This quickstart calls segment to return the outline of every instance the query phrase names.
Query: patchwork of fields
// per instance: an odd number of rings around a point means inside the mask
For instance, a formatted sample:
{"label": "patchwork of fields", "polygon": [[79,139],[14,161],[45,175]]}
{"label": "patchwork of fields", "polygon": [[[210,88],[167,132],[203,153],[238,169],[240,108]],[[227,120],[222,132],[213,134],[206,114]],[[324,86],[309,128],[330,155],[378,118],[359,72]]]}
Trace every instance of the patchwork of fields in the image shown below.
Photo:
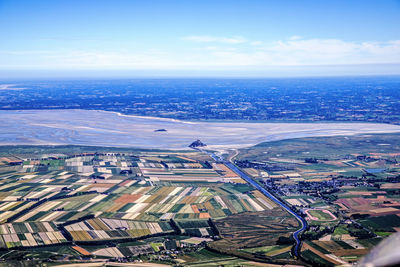
{"label": "patchwork of fields", "polygon": [[45,245],[59,244],[67,241],[65,238],[54,224],[50,222],[35,222],[31,223],[18,223],[10,224],[12,223],[4,224],[0,225],[0,245],[3,247],[10,248],[22,246],[23,247],[31,247]]}
{"label": "patchwork of fields", "polygon": [[[235,173],[223,164],[215,162],[212,158],[201,152],[158,152],[144,151],[132,153],[50,153],[39,156],[24,152],[18,156],[6,156],[1,158],[0,178],[2,182],[0,186],[0,246],[10,249],[26,247],[31,248],[60,244],[69,248],[68,253],[90,257],[131,257],[141,254],[157,253],[162,248],[171,247],[169,239],[162,236],[176,236],[171,239],[183,236],[192,241],[179,243],[178,246],[204,246],[204,241],[209,242],[220,236],[234,243],[248,241],[247,247],[265,245],[264,238],[268,234],[268,244],[272,244],[281,236],[289,236],[297,227],[297,221],[279,207],[272,201],[249,185]],[[266,215],[253,222],[264,225],[252,232],[238,224],[227,228],[225,223],[214,223],[241,214],[248,216]],[[121,244],[149,238],[161,238],[160,245],[147,247],[143,244],[131,246],[102,247],[102,244]],[[230,237],[229,231],[243,232],[243,236]],[[259,240],[251,244],[250,240],[252,234],[259,234]],[[252,252],[243,252],[252,257]]]}
{"label": "patchwork of fields", "polygon": [[17,222],[44,221],[65,222],[90,214],[94,214],[98,217],[137,220],[199,219],[220,218],[232,214],[249,211],[260,211],[272,208],[274,204],[262,194],[258,194],[243,184],[243,180],[235,174],[218,164],[206,166],[182,158],[147,156],[136,158],[125,156],[81,156],[64,159],[28,160],[24,161],[21,166],[9,167],[2,176],[3,184],[0,188],[0,220],[4,222],[9,220]]}
{"label": "patchwork of fields", "polygon": [[400,178],[400,153],[399,135],[364,135],[349,137],[332,137],[296,139],[267,143],[239,152],[240,165],[256,179],[265,184],[270,190],[282,196],[283,200],[306,219],[310,227],[302,237],[308,241],[302,246],[302,255],[312,263],[327,266],[346,264],[356,262],[374,246],[384,238],[400,230],[400,202],[399,198]]}
{"label": "patchwork of fields", "polygon": [[78,241],[104,240],[128,238],[134,238],[153,235],[160,233],[174,232],[170,224],[165,222],[150,222],[132,221],[101,218],[96,218],[69,225],[64,228],[72,235],[73,240]]}

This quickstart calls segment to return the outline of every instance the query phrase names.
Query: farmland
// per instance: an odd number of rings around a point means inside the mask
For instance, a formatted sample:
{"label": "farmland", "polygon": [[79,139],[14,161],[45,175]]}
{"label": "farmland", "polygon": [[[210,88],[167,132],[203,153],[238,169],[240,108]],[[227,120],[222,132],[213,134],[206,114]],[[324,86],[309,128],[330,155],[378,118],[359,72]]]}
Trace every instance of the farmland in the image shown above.
{"label": "farmland", "polygon": [[400,144],[398,140],[399,134],[387,134],[383,135],[368,135],[308,138],[295,139],[264,143],[251,148],[240,150],[236,158],[236,164],[241,167],[256,180],[277,195],[306,219],[309,225],[308,231],[303,234],[304,243],[301,252],[302,258],[313,264],[328,265],[337,265],[353,263],[357,261],[384,238],[400,230],[400,204],[399,200],[400,168]]}
{"label": "farmland", "polygon": [[[205,153],[194,151],[130,150],[124,149],[77,147],[32,147],[26,146],[0,150],[2,159],[0,169],[0,245],[11,252],[19,251],[20,257],[27,259],[37,250],[51,254],[54,259],[88,260],[100,258],[133,260],[138,259],[168,263],[185,262],[192,264],[203,260],[184,256],[202,249],[214,255],[231,254],[221,257],[229,262],[241,262],[238,257],[244,256],[248,261],[247,265],[252,266],[252,260],[257,260],[252,251],[241,251],[242,248],[252,248],[260,246],[275,245],[280,237],[289,237],[298,227],[297,221],[285,211],[281,210],[274,202],[252,187],[222,163],[216,162]],[[226,242],[233,247],[230,251],[221,249]],[[282,263],[296,263],[289,255],[289,259],[283,259]],[[247,226],[239,223],[244,220],[252,221]],[[205,249],[206,244],[217,244]],[[289,248],[281,253],[291,253]]]}
{"label": "farmland", "polygon": [[158,233],[173,232],[172,226],[165,222],[148,222],[132,221],[95,218],[66,226],[65,228],[72,236],[73,240],[77,241],[108,240],[115,239],[134,238],[153,235]]}
{"label": "farmland", "polygon": [[0,226],[0,233],[1,239],[0,243],[3,247],[10,248],[21,246],[22,247],[33,247],[43,245],[59,244],[67,241],[65,237],[61,233],[53,223],[49,222],[35,222],[33,223],[26,223],[4,224]]}
{"label": "farmland", "polygon": [[[209,244],[209,246],[217,251],[250,258],[260,258],[260,255],[258,255],[259,247],[271,246],[276,245],[279,237],[285,237],[289,239],[291,235],[298,227],[298,223],[295,218],[291,217],[285,212],[281,210],[269,210],[255,213],[243,213],[228,217],[217,221],[216,225],[220,232],[222,239]],[[272,260],[278,254],[264,255],[266,259]],[[290,246],[289,252],[292,246]]]}
{"label": "farmland", "polygon": [[0,151],[1,162],[0,171],[0,243],[7,260],[17,257],[28,260],[33,254],[38,260],[47,261],[45,257],[63,261],[117,260],[132,261],[137,260],[191,266],[209,266],[221,264],[238,264],[254,266],[255,262],[272,262],[278,264],[312,264],[331,265],[350,264],[356,262],[380,241],[400,229],[400,204],[398,194],[400,178],[398,134],[295,139],[261,144],[253,148],[230,152],[229,156],[245,172],[303,217],[309,226],[301,237],[303,242],[298,260],[292,256],[293,239],[291,234],[299,228],[298,221],[270,199],[252,187],[224,164],[199,151],[131,150],[124,148],[76,147],[11,147]]}

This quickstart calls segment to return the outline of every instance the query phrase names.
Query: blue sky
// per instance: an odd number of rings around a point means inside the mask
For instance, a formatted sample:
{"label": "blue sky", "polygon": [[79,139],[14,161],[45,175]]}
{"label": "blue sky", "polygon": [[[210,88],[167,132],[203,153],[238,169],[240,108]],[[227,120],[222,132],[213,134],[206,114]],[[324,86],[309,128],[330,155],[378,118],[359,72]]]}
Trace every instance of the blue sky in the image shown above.
{"label": "blue sky", "polygon": [[157,75],[162,74],[176,76],[182,74],[209,75],[213,73],[224,75],[275,75],[282,73],[297,75],[330,74],[350,73],[355,74],[400,74],[400,1],[353,1],[349,0],[293,1],[234,1],[206,1],[154,1],[150,0],[134,1],[84,1],[39,1],[0,0],[0,74],[31,73],[87,73],[117,73]]}

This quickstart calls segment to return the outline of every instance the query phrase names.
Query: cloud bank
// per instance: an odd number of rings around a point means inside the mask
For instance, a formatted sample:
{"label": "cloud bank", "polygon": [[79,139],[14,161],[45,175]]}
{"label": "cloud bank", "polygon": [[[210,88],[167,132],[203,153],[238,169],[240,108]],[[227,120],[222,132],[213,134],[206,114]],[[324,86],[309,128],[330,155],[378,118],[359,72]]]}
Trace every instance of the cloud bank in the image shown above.
{"label": "cloud bank", "polygon": [[285,40],[271,41],[250,40],[242,36],[226,37],[222,36],[191,35],[180,38],[177,43],[187,48],[181,51],[161,47],[139,51],[126,49],[122,50],[108,51],[82,50],[62,50],[0,51],[0,58],[4,58],[0,63],[0,69],[37,68],[51,68],[104,69],[176,69],[235,68],[239,67],[259,68],[275,66],[347,65],[378,64],[400,64],[400,40],[394,40],[383,42],[366,41],[362,42],[354,42],[335,39],[305,39],[299,36],[292,36]]}

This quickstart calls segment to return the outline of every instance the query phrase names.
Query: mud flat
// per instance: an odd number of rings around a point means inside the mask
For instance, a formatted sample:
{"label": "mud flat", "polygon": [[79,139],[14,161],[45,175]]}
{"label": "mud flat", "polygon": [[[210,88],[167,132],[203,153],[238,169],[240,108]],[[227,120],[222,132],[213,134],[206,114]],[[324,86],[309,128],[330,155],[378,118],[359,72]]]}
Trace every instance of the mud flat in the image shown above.
{"label": "mud flat", "polygon": [[[0,145],[61,145],[65,144],[149,148],[172,149],[179,149],[186,148],[194,139],[200,139],[212,148],[239,148],[254,145],[262,142],[304,137],[321,136],[349,135],[373,133],[395,133],[400,132],[400,126],[396,125],[373,123],[270,123],[220,122],[192,122],[161,118],[124,115],[114,112],[87,110],[34,110],[12,111],[0,110]],[[155,131],[162,128],[164,131]]]}

